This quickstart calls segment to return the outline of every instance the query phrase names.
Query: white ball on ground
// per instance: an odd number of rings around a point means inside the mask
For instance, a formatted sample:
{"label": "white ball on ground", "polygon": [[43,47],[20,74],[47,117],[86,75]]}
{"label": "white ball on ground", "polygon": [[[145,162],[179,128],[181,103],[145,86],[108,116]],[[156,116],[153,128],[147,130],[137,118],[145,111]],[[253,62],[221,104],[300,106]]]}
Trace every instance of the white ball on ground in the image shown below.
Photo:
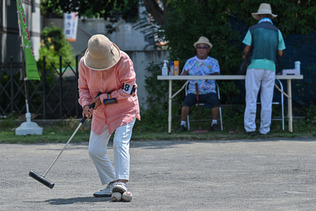
{"label": "white ball on ground", "polygon": [[126,202],[130,202],[131,201],[133,197],[132,193],[127,191],[128,192],[124,192],[122,195],[122,201]]}
{"label": "white ball on ground", "polygon": [[122,194],[118,192],[113,192],[111,196],[113,202],[116,202],[121,201],[122,198]]}

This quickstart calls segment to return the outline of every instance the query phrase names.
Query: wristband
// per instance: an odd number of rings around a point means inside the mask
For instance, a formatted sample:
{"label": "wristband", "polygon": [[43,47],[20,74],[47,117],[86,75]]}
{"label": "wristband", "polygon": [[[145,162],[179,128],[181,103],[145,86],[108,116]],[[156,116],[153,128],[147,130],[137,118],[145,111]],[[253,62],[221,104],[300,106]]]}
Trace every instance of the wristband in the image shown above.
{"label": "wristband", "polygon": [[107,99],[104,99],[103,102],[105,105],[113,104],[117,103],[117,99],[115,98],[111,98],[111,94],[109,91],[107,94]]}

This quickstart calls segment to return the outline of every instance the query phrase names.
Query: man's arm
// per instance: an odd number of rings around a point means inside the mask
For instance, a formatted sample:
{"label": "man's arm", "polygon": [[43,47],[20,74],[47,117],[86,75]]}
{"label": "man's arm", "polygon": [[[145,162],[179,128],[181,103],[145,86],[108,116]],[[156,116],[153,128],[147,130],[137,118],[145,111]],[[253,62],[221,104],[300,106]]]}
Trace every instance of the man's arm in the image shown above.
{"label": "man's arm", "polygon": [[278,30],[279,43],[278,46],[278,56],[281,57],[282,57],[283,53],[283,51],[286,47],[285,46],[284,40],[282,34],[280,30]]}
{"label": "man's arm", "polygon": [[220,73],[220,69],[218,60],[214,59],[213,60],[211,64],[210,64],[212,68],[210,70],[210,74],[208,75],[219,75]]}
{"label": "man's arm", "polygon": [[244,52],[242,56],[243,59],[247,59],[249,53],[251,48],[251,46],[247,45],[246,45],[244,49]]}
{"label": "man's arm", "polygon": [[283,50],[278,50],[278,54],[280,58],[281,57],[283,56]]}
{"label": "man's arm", "polygon": [[188,72],[188,70],[184,70],[182,74],[183,75],[188,75],[189,70]]}

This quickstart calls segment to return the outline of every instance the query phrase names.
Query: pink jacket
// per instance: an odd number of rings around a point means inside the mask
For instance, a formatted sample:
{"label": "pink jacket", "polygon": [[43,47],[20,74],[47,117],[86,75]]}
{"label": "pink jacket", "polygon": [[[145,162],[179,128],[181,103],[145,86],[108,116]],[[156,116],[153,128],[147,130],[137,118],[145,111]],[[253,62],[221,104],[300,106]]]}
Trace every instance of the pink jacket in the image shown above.
{"label": "pink jacket", "polygon": [[83,107],[90,104],[91,100],[95,98],[99,92],[104,93],[100,97],[102,103],[104,99],[107,99],[107,93],[111,92],[111,98],[116,98],[118,102],[114,104],[106,105],[102,104],[95,110],[93,112],[92,124],[91,128],[96,134],[100,134],[106,124],[111,135],[118,127],[128,124],[136,118],[140,120],[139,104],[137,94],[137,89],[132,95],[125,93],[122,89],[123,83],[133,85],[137,88],[135,72],[133,68],[133,62],[125,52],[121,51],[121,57],[118,63],[113,67],[109,69],[101,71],[96,71],[89,68],[85,65],[83,57],[81,58],[79,68],[79,77],[78,81],[79,95],[79,104]]}

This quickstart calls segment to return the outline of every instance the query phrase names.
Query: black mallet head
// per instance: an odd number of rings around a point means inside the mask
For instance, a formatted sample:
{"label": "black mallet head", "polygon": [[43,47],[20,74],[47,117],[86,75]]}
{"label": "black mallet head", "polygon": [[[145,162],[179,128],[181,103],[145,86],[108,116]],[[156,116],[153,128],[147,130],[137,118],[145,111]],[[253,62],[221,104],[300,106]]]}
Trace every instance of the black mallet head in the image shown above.
{"label": "black mallet head", "polygon": [[51,189],[54,187],[54,183],[53,183],[46,179],[42,176],[38,174],[33,171],[30,171],[29,174],[29,176],[40,182]]}

